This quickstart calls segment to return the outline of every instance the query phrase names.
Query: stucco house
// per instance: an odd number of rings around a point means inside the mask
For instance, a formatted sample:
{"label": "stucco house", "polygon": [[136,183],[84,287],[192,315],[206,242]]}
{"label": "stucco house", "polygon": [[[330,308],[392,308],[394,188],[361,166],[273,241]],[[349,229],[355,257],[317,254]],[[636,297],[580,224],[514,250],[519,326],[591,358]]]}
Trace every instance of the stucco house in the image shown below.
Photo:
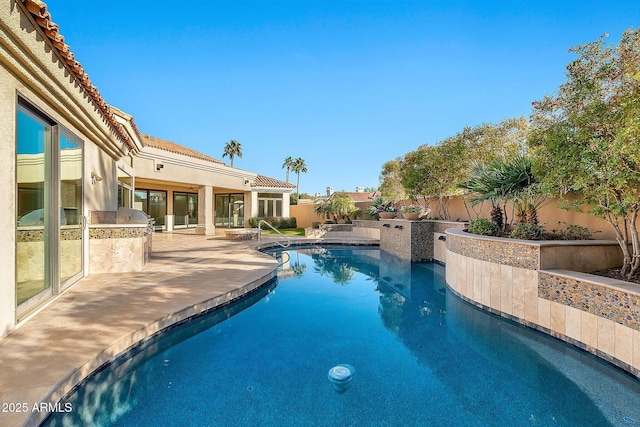
{"label": "stucco house", "polygon": [[144,266],[152,232],[145,215],[118,214],[118,208],[131,208],[143,211],[154,219],[154,228],[168,231],[182,227],[193,227],[195,233],[207,235],[215,232],[216,227],[244,227],[250,217],[269,212],[289,217],[289,193],[295,189],[293,185],[229,166],[221,161],[174,143],[140,133],[133,118],[105,101],[69,48],[43,2],[36,0],[12,0],[0,3],[0,175],[0,241],[4,242],[0,256],[0,339],[41,306],[90,273],[137,270]]}

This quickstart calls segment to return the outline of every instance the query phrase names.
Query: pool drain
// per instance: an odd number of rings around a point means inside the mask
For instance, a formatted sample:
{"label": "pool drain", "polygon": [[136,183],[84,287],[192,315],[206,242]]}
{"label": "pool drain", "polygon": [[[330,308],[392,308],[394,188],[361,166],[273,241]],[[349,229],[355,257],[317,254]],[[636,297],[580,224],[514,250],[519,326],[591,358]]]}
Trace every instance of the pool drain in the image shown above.
{"label": "pool drain", "polygon": [[625,416],[624,418],[623,416],[624,421],[629,424],[636,424],[636,423],[635,419],[634,419],[630,417]]}
{"label": "pool drain", "polygon": [[330,369],[327,376],[328,380],[333,384],[335,389],[339,392],[344,392],[348,386],[352,379],[355,373],[355,369],[351,365],[345,364],[340,364]]}

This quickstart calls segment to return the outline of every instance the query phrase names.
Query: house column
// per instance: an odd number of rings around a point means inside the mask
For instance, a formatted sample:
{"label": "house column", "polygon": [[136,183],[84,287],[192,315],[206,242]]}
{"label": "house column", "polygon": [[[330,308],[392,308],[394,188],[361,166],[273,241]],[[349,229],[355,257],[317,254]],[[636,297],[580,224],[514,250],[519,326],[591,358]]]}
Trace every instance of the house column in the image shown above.
{"label": "house column", "polygon": [[198,224],[195,230],[195,234],[208,235],[215,233],[215,227],[213,223],[213,187],[208,185],[199,187],[198,192]]}
{"label": "house column", "polygon": [[250,204],[249,209],[251,210],[245,210],[245,212],[249,212],[249,217],[258,217],[261,215],[258,211],[258,193],[257,191],[253,191],[249,193],[250,195]]}
{"label": "house column", "polygon": [[290,194],[288,193],[283,193],[282,196],[282,216],[285,217],[289,217],[291,216],[290,211]]}

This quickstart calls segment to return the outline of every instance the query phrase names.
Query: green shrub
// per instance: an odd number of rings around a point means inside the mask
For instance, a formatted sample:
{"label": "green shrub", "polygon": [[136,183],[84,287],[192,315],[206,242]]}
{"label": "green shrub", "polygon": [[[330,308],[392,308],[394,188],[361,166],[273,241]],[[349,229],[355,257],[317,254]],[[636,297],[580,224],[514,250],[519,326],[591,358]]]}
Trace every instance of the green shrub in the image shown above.
{"label": "green shrub", "polygon": [[577,225],[570,224],[564,229],[556,229],[552,230],[553,238],[557,240],[588,240],[592,239],[593,234],[588,228]]}
{"label": "green shrub", "polygon": [[[253,217],[249,219],[249,225],[253,228],[257,228],[260,221],[264,220],[277,229],[293,228],[297,228],[297,221],[295,217]],[[269,228],[264,226],[261,228]]]}
{"label": "green shrub", "polygon": [[483,218],[479,218],[475,219],[471,219],[469,222],[468,232],[474,234],[490,236],[498,236],[501,231],[500,227],[495,223],[487,219]]}
{"label": "green shrub", "polygon": [[530,240],[543,240],[547,237],[545,231],[544,227],[538,224],[523,222],[516,224],[510,234],[510,237],[517,239]]}

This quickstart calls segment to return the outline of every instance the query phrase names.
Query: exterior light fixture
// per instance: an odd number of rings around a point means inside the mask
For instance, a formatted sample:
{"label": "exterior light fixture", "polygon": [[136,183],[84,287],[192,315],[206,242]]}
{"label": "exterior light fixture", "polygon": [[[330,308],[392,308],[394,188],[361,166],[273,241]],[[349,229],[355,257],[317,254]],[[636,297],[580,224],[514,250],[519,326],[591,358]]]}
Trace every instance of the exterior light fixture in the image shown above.
{"label": "exterior light fixture", "polygon": [[91,173],[91,181],[92,185],[95,185],[97,181],[98,182],[103,180],[104,179],[95,172],[93,170]]}

